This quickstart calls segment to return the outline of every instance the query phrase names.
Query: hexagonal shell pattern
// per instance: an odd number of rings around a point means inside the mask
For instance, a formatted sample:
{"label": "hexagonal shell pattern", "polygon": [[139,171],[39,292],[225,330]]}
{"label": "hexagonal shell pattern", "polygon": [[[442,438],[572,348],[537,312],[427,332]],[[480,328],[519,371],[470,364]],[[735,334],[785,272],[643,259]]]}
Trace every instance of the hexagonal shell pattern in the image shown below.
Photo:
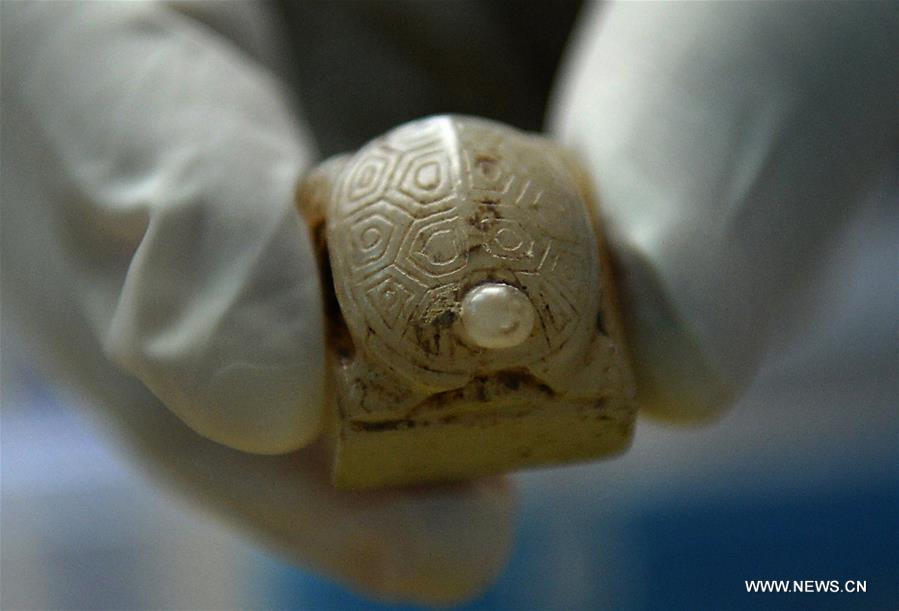
{"label": "hexagonal shell pattern", "polygon": [[[338,175],[329,205],[327,235],[335,288],[343,314],[356,346],[373,365],[387,369],[413,386],[441,390],[458,387],[476,374],[516,367],[544,372],[563,367],[586,349],[599,306],[601,284],[597,246],[587,205],[567,167],[560,163],[544,139],[480,119],[442,115],[407,124],[368,144],[349,159]],[[484,350],[467,344],[460,336],[455,320],[466,291],[483,282],[503,282],[521,289],[532,301],[539,320],[530,338],[517,347],[501,350]]]}

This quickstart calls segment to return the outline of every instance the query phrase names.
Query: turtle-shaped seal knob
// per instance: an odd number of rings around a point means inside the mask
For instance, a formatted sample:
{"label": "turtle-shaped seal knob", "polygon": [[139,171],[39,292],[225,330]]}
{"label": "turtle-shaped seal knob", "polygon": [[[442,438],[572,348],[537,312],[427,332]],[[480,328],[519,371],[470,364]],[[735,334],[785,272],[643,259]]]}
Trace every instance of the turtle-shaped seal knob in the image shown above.
{"label": "turtle-shaped seal knob", "polygon": [[334,446],[334,481],[338,486],[356,488],[467,478],[526,465],[583,459],[623,450],[630,440],[635,411],[633,380],[627,362],[610,272],[599,237],[589,182],[572,155],[546,139],[486,120],[459,116],[436,116],[406,124],[370,142],[356,153],[327,160],[306,177],[299,188],[298,203],[318,243],[326,301],[333,390],[329,436]]}

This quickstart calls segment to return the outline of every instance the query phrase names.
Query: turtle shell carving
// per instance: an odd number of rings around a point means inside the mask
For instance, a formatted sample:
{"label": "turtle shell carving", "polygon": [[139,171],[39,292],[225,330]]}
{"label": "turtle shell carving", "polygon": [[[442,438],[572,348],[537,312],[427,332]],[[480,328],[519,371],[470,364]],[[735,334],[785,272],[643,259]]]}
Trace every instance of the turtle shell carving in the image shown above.
{"label": "turtle shell carving", "polygon": [[[543,380],[545,372],[563,368],[586,349],[594,332],[600,297],[600,275],[597,244],[587,204],[571,171],[547,140],[484,120],[442,115],[407,124],[370,143],[346,160],[335,177],[327,207],[327,241],[337,297],[353,342],[371,365],[390,371],[414,386],[438,390],[459,387],[475,376],[512,368],[527,369]],[[516,346],[488,350],[467,339],[460,321],[461,304],[472,289],[486,283],[509,285],[525,295],[533,308],[535,322],[529,336]]]}

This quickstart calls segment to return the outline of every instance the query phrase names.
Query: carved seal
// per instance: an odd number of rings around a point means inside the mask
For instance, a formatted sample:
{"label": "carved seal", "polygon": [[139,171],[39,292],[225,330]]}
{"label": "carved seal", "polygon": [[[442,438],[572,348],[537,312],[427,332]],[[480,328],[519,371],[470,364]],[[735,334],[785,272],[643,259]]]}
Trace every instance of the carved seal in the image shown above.
{"label": "carved seal", "polygon": [[456,116],[436,116],[406,124],[368,143],[356,153],[327,160],[302,181],[298,203],[318,242],[329,309],[330,344],[334,357],[335,482],[350,487],[459,478],[530,464],[580,458],[618,451],[629,439],[635,409],[633,385],[623,349],[623,339],[593,214],[588,184],[576,161],[548,140],[488,120]]}

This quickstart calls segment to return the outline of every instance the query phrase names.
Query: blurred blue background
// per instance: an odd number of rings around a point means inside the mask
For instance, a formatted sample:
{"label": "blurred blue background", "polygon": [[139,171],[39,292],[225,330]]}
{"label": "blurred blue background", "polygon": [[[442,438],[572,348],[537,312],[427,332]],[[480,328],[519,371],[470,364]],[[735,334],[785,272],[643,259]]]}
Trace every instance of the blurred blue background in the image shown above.
{"label": "blurred blue background", "polygon": [[[806,325],[771,358],[748,394],[721,421],[702,428],[677,428],[642,420],[632,450],[620,459],[575,467],[537,471],[516,476],[522,497],[518,539],[509,565],[496,584],[464,609],[899,609],[899,432],[897,393],[895,206],[885,201],[859,217],[823,268],[831,270],[816,286]],[[8,327],[4,329],[2,360],[2,538],[0,542],[0,607],[5,608],[155,609],[168,608],[391,609],[356,596],[333,582],[287,564],[168,493],[133,468],[30,363],[27,343]],[[866,580],[867,593],[747,594],[744,579]]]}

